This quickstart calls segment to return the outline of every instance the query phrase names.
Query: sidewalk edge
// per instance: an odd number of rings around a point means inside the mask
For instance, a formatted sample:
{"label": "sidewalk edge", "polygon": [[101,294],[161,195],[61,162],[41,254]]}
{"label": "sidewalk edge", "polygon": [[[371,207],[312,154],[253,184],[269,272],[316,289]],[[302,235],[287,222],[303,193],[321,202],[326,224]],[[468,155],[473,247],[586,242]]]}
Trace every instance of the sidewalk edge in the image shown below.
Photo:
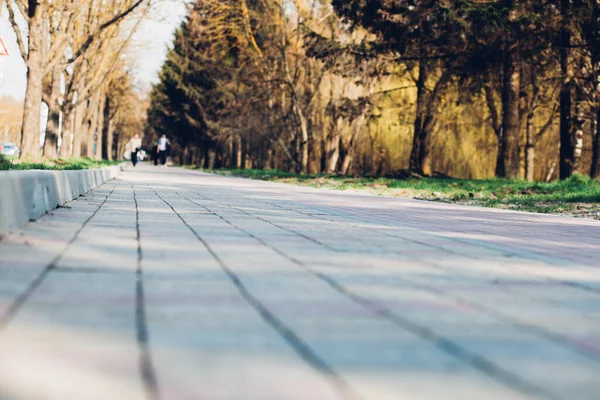
{"label": "sidewalk edge", "polygon": [[98,187],[119,175],[123,169],[122,164],[99,169],[58,171],[40,170],[8,171],[0,172],[0,234],[24,227],[28,222],[38,219],[58,207]]}

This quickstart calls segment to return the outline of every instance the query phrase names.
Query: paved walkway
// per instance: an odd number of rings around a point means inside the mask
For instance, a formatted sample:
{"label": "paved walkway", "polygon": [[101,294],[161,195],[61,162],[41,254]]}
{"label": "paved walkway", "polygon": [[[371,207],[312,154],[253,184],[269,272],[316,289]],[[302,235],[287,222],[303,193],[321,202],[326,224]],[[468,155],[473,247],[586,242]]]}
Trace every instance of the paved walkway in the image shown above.
{"label": "paved walkway", "polygon": [[208,175],[189,171],[141,166],[36,222],[0,241],[0,400],[134,400],[139,399],[286,400],[371,399],[377,400],[600,399],[600,226],[598,222],[310,189]]}

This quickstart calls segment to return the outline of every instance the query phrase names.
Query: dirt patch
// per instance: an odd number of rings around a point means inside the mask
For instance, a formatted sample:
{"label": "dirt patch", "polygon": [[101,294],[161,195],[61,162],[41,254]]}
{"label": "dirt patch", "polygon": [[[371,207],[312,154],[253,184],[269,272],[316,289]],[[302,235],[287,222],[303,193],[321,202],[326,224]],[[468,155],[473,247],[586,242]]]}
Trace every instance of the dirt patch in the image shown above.
{"label": "dirt patch", "polygon": [[592,205],[587,203],[574,203],[572,209],[564,212],[561,214],[581,218],[590,218],[600,220],[600,210],[597,204]]}
{"label": "dirt patch", "polygon": [[388,189],[388,186],[384,184],[374,183],[370,183],[372,184],[367,184],[366,187],[373,189]]}
{"label": "dirt patch", "polygon": [[416,194],[412,189],[399,189],[401,190],[394,191],[392,194],[392,196],[396,197],[415,198]]}

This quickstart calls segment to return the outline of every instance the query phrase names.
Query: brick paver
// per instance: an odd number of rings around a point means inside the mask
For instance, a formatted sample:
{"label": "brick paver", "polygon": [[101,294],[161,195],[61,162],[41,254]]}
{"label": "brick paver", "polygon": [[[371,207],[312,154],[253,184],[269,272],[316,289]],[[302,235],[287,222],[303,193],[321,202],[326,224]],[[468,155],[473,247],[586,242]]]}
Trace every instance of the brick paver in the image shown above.
{"label": "brick paver", "polygon": [[213,399],[217,400],[438,399],[476,400],[535,399],[600,400],[600,224],[592,221],[466,207],[295,187],[192,172],[143,166],[111,182],[0,241],[0,400],[78,399]]}

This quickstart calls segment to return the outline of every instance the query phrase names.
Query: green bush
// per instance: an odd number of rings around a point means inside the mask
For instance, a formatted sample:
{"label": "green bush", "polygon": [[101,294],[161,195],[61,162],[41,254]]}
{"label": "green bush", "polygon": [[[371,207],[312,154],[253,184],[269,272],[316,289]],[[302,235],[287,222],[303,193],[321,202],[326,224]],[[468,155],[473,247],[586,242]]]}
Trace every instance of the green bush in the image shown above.
{"label": "green bush", "polygon": [[563,186],[568,187],[576,187],[578,188],[583,186],[587,186],[593,183],[595,183],[595,181],[593,180],[588,176],[576,173],[567,179],[565,181],[561,182]]}

